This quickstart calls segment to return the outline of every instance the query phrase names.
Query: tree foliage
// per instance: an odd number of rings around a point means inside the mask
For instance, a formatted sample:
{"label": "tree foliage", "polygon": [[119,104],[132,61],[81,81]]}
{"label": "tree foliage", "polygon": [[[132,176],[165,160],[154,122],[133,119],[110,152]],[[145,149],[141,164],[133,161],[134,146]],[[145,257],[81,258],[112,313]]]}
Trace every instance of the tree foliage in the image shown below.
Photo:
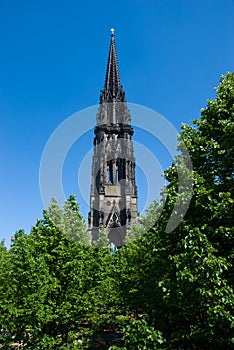
{"label": "tree foliage", "polygon": [[76,243],[55,227],[47,226],[34,226],[30,235],[26,235],[15,240],[14,246],[8,253],[9,264],[11,265],[9,280],[11,286],[7,296],[7,305],[1,305],[1,325],[5,332],[19,340],[23,340],[34,349],[51,349],[59,345],[61,349],[63,344],[71,340],[77,330],[78,324],[90,320],[90,316],[94,311],[94,307],[92,291],[95,285],[94,268],[92,271],[92,256],[88,249]]}
{"label": "tree foliage", "polygon": [[93,243],[94,247],[99,248],[101,248],[108,247],[109,243],[109,240],[108,235],[106,229],[107,228],[103,225],[100,230],[99,233],[99,238],[95,241]]}
{"label": "tree foliage", "polygon": [[[154,327],[162,332],[167,341],[167,348],[178,348],[193,349],[212,348],[224,349],[231,348],[231,332],[233,300],[232,282],[233,278],[232,262],[233,256],[233,218],[234,172],[233,168],[234,114],[234,75],[230,73],[223,77],[217,91],[217,98],[213,101],[209,100],[206,108],[202,110],[201,119],[194,121],[194,126],[183,125],[181,136],[190,154],[193,166],[194,187],[192,200],[183,221],[173,231],[168,233],[166,229],[167,223],[178,197],[178,165],[182,174],[186,174],[186,166],[183,170],[183,163],[177,158],[164,174],[168,182],[166,203],[163,209],[162,214],[154,227],[126,249],[127,272],[123,277],[122,282],[126,306],[140,313],[146,313]],[[179,149],[183,155],[183,145],[179,143]],[[185,165],[187,155],[183,157]],[[182,192],[179,199],[184,198]],[[150,212],[154,213],[155,207]],[[151,217],[147,214],[146,219]]]}
{"label": "tree foliage", "polygon": [[[108,238],[104,227],[95,246],[91,247],[85,224],[74,196],[70,196],[62,208],[54,198],[48,209],[43,211],[43,218],[38,221],[28,236],[20,229],[15,235],[14,246],[8,250],[2,242],[0,246],[0,327],[3,331],[0,340],[5,349],[14,341],[23,342],[27,349],[83,349],[87,348],[120,349],[229,349],[233,347],[231,330],[233,303],[233,243],[234,171],[233,167],[234,115],[234,74],[228,73],[221,80],[215,100],[209,100],[207,107],[202,110],[201,119],[193,121],[193,125],[183,125],[178,146],[182,156],[175,158],[172,164],[164,173],[169,185],[162,191],[165,201],[152,203],[144,217],[139,218],[138,224],[133,226],[127,238],[127,244],[116,252],[108,248]],[[189,189],[184,180],[182,186],[178,183],[192,175],[187,171],[188,153],[184,153],[184,143],[189,152],[193,166],[193,196],[188,210],[179,225],[171,230],[167,230],[169,218],[179,218]],[[112,333],[121,337],[120,343],[110,338]],[[182,190],[178,193],[179,184]]]}
{"label": "tree foliage", "polygon": [[142,215],[137,218],[137,222],[132,225],[130,231],[127,233],[125,241],[126,244],[129,244],[135,240],[139,238],[144,234],[148,232],[150,229],[154,227],[156,223],[160,216],[161,211],[163,206],[162,201],[158,203],[158,200],[154,200],[152,204],[149,205],[144,216]]}
{"label": "tree foliage", "polygon": [[62,208],[61,207],[56,199],[52,197],[51,203],[48,208],[43,210],[43,219],[38,221],[37,225],[50,225],[56,228],[61,231],[69,237],[76,241],[77,241],[85,245],[90,245],[91,240],[88,234],[85,221],[79,211],[79,206],[76,199],[75,195],[71,195],[65,202]]}

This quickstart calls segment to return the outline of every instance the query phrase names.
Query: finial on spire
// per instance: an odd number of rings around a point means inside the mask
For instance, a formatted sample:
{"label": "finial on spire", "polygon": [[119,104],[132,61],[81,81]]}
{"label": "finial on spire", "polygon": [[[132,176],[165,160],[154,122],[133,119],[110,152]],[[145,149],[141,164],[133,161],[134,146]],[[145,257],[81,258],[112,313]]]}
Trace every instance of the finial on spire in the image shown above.
{"label": "finial on spire", "polygon": [[115,44],[114,36],[114,32],[115,32],[114,28],[111,28],[111,36],[109,53],[106,73],[105,82],[103,93],[101,96],[102,100],[100,101],[105,102],[113,102],[113,98],[116,101],[121,102],[125,102],[125,94],[122,88],[120,81],[120,77],[119,73],[118,62]]}

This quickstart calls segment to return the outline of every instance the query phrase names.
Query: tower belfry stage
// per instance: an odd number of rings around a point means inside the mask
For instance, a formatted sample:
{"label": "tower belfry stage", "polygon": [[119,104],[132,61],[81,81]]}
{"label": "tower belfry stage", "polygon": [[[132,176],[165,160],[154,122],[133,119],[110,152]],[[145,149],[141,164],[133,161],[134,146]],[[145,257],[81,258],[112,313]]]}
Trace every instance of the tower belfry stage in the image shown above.
{"label": "tower belfry stage", "polygon": [[119,247],[123,245],[125,237],[132,224],[136,221],[138,211],[137,208],[137,190],[135,176],[135,162],[132,138],[133,132],[130,115],[126,101],[125,93],[120,82],[120,77],[116,50],[114,29],[111,29],[111,39],[107,67],[104,88],[100,94],[100,104],[96,119],[96,125],[94,129],[94,146],[92,164],[92,181],[90,197],[89,229],[92,234],[93,240],[98,239],[100,230],[104,225],[107,232],[110,242]]}

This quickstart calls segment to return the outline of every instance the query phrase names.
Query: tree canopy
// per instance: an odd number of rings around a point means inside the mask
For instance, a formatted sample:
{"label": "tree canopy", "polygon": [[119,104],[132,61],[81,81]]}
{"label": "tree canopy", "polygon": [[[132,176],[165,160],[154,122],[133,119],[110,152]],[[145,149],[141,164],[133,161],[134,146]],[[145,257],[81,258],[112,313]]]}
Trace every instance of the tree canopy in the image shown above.
{"label": "tree canopy", "polygon": [[[13,247],[7,249],[2,242],[0,246],[0,342],[5,350],[15,341],[22,343],[26,349],[96,349],[100,348],[107,349],[233,349],[233,342],[231,328],[233,321],[233,277],[234,155],[234,73],[228,73],[221,78],[215,100],[209,100],[206,108],[202,109],[200,119],[194,120],[192,125],[183,124],[178,147],[180,155],[164,173],[168,183],[162,191],[163,201],[152,203],[147,212],[131,230],[126,240],[126,245],[117,251],[108,248],[108,238],[103,227],[98,241],[92,247],[75,196],[71,195],[62,208],[54,198],[48,209],[43,211],[43,216],[33,227],[29,235],[20,230],[16,233]],[[176,227],[171,230],[167,229],[168,220],[175,210],[175,203],[183,204],[188,192],[185,181],[179,194],[178,167],[182,177],[191,176],[193,181],[192,198],[188,210]],[[186,165],[188,153],[194,169],[188,173]],[[184,152],[184,144],[188,151]]]}

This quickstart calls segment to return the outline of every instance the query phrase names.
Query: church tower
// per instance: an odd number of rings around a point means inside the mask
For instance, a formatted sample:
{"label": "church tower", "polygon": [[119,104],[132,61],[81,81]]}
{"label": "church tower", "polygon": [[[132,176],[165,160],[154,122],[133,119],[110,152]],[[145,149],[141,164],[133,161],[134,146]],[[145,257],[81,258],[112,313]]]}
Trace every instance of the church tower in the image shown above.
{"label": "church tower", "polygon": [[94,147],[92,163],[92,181],[90,197],[89,229],[92,234],[93,240],[98,239],[100,229],[104,226],[108,234],[109,241],[117,247],[122,246],[127,232],[136,220],[138,211],[137,208],[137,189],[135,179],[135,163],[132,139],[133,129],[130,123],[130,115],[128,110],[124,91],[120,82],[120,78],[115,43],[114,29],[112,29],[110,47],[104,87],[100,94],[100,104],[96,119],[96,125],[94,129]]}

